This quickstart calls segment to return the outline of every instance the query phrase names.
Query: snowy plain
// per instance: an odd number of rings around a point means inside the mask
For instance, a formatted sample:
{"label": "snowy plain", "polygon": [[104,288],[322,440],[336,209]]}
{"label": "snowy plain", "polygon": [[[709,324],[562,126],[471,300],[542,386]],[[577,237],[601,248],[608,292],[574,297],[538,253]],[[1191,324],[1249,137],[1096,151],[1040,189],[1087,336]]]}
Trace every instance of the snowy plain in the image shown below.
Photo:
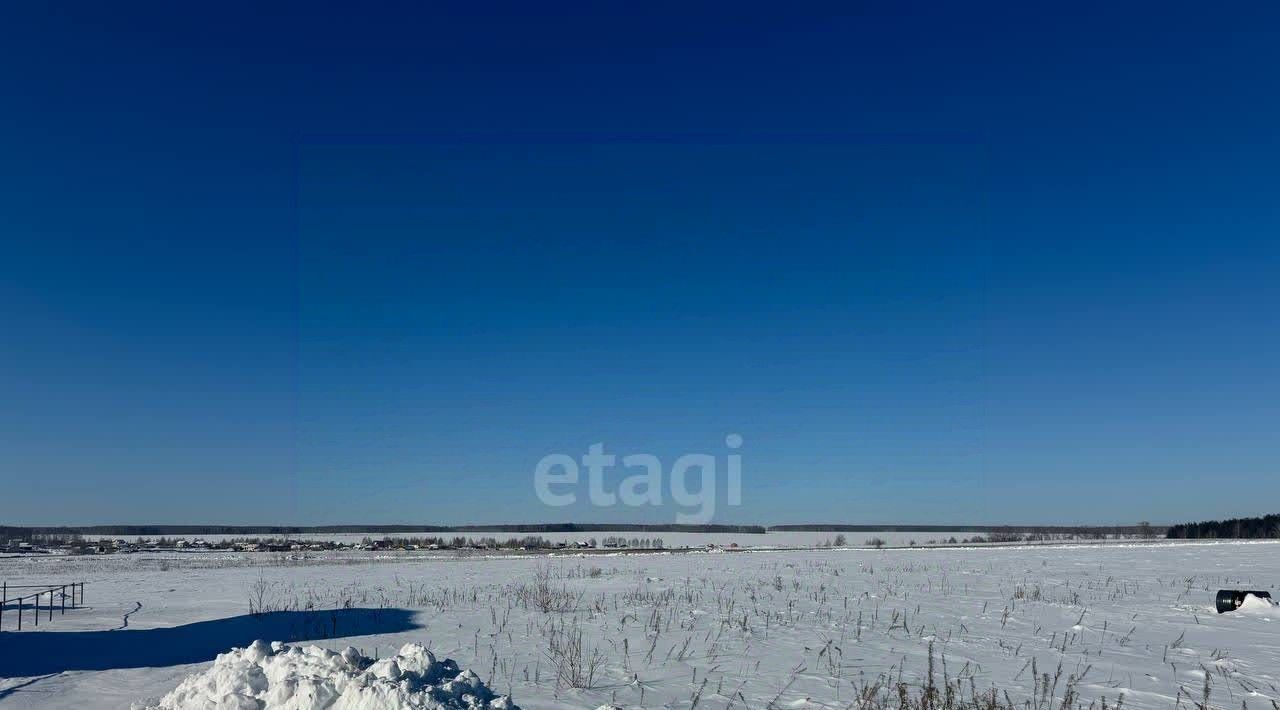
{"label": "snowy plain", "polygon": [[[86,605],[39,627],[11,633],[13,610],[6,610],[0,640],[0,708],[126,708],[154,704],[192,674],[209,669],[216,654],[258,639],[342,650],[350,645],[369,658],[389,658],[415,642],[477,674],[495,693],[508,694],[521,708],[670,707],[848,707],[856,690],[883,678],[921,684],[929,673],[931,649],[935,674],[983,690],[994,687],[1018,703],[1042,691],[1041,679],[1062,673],[1051,694],[1059,699],[1068,685],[1082,702],[1123,697],[1125,707],[1170,708],[1202,702],[1207,683],[1211,707],[1267,707],[1280,698],[1280,614],[1273,607],[1216,615],[1212,597],[1218,588],[1274,590],[1280,575],[1280,544],[1273,542],[1162,542],[1012,547],[535,555],[334,552],[295,557],[270,553],[146,553],[82,557],[28,556],[0,559],[0,578],[12,584],[86,581]],[[599,658],[588,683],[566,681],[562,674],[565,642],[580,639],[583,659]]]}

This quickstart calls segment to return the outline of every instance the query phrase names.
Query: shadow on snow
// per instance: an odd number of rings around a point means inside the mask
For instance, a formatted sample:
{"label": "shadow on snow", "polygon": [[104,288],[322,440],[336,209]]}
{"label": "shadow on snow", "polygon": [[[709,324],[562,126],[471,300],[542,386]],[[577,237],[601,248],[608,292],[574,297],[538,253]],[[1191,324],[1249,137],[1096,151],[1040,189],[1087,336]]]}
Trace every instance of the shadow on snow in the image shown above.
{"label": "shadow on snow", "polygon": [[394,608],[375,609],[352,608],[334,610],[273,612],[192,623],[174,627],[139,630],[130,629],[95,631],[28,631],[0,633],[0,677],[24,677],[59,673],[63,671],[171,666],[209,661],[233,647],[245,647],[257,639],[289,642],[402,632],[421,627],[413,621],[413,611]]}

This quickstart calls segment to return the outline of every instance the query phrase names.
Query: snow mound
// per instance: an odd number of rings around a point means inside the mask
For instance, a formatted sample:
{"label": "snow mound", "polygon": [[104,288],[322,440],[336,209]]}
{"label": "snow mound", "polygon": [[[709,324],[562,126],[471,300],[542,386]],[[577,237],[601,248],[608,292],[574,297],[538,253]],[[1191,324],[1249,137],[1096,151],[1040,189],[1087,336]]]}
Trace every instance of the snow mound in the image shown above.
{"label": "snow mound", "polygon": [[349,648],[340,653],[314,646],[290,646],[277,642],[269,644],[260,640],[247,647],[218,655],[211,669],[188,677],[155,705],[140,706],[148,710],[458,710],[467,709],[519,710],[507,696],[496,696],[471,670],[459,671],[454,660],[439,661],[421,644],[406,644],[395,657],[375,661]]}
{"label": "snow mound", "polygon": [[1256,596],[1252,594],[1247,594],[1237,611],[1259,613],[1263,615],[1274,615],[1277,611],[1277,604],[1270,599]]}

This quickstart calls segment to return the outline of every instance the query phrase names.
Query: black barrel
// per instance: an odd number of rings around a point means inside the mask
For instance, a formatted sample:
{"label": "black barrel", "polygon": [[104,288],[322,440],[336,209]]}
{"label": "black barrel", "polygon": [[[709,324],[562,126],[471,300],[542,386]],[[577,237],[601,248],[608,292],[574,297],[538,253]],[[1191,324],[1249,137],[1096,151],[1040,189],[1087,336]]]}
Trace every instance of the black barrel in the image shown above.
{"label": "black barrel", "polygon": [[1270,593],[1265,591],[1243,590],[1218,590],[1216,597],[1216,609],[1219,614],[1233,611],[1239,608],[1243,603],[1247,595],[1253,595],[1257,597],[1269,600],[1271,599]]}

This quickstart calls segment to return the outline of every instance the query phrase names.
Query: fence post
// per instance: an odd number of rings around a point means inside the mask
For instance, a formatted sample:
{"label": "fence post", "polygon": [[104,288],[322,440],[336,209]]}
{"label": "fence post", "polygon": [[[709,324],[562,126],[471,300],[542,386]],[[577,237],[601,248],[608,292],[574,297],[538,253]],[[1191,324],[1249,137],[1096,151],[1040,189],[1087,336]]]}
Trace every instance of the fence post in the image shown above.
{"label": "fence post", "polygon": [[35,626],[39,627],[38,626],[39,620],[39,594],[37,593],[34,597],[34,614]]}
{"label": "fence post", "polygon": [[61,614],[65,616],[66,604],[66,585],[61,586]]}
{"label": "fence post", "polygon": [[0,584],[0,588],[4,589],[0,593],[0,630],[3,630],[3,614],[4,606],[7,601],[7,580]]}
{"label": "fence post", "polygon": [[54,597],[54,593],[51,588],[48,593],[49,593],[49,600],[48,617],[49,621],[52,621],[53,615]]}

